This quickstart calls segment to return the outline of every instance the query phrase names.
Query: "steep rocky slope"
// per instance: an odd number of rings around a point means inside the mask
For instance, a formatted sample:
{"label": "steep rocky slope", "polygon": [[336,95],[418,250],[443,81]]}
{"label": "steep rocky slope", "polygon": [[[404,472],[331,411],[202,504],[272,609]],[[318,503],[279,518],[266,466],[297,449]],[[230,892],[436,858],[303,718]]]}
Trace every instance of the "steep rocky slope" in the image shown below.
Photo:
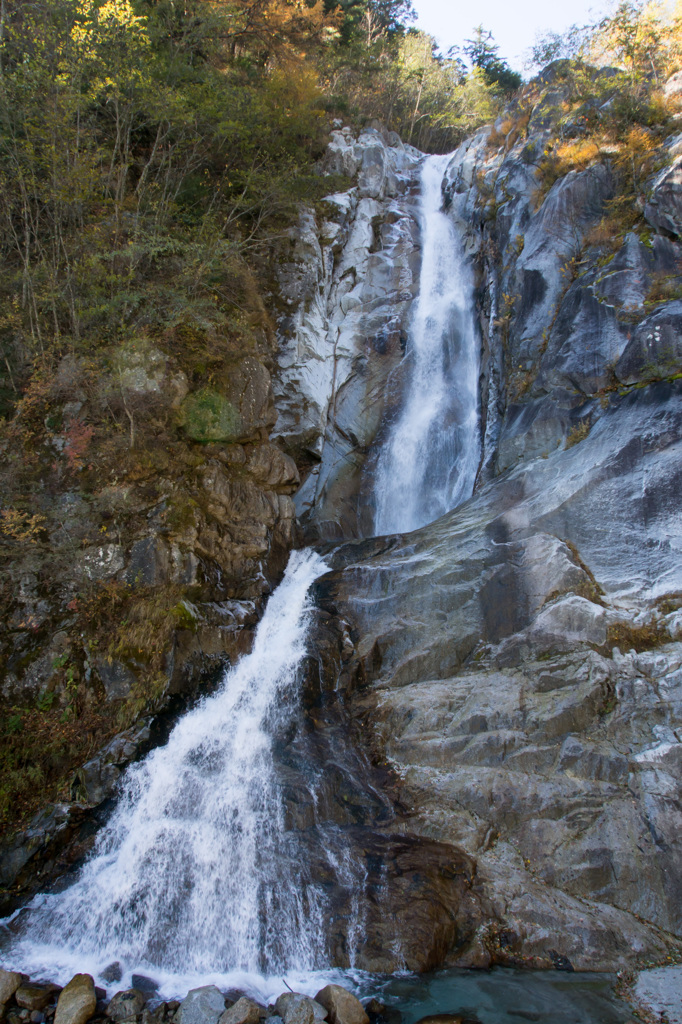
{"label": "steep rocky slope", "polygon": [[292,495],[300,482],[296,464],[268,436],[276,418],[271,385],[274,345],[273,328],[253,279],[243,267],[241,300],[247,321],[231,333],[176,331],[157,339],[139,337],[94,361],[66,354],[51,377],[36,380],[25,397],[5,451],[0,483],[4,503],[0,552],[4,612],[0,620],[0,705],[4,722],[0,818],[11,838],[12,828],[50,799],[58,798],[2,856],[1,882],[10,886],[27,862],[29,876],[42,857],[54,868],[51,838],[77,834],[84,813],[110,796],[123,765],[150,746],[150,714],[182,704],[217,668],[246,651],[263,599],[280,576],[297,533]]}
{"label": "steep rocky slope", "polygon": [[[454,155],[444,182],[444,200],[463,232],[476,269],[484,371],[482,385],[484,451],[476,493],[465,506],[408,536],[344,546],[333,556],[336,572],[318,587],[326,606],[352,625],[356,677],[363,683],[353,705],[377,758],[386,757],[401,777],[400,796],[412,809],[411,817],[392,827],[460,847],[475,860],[483,923],[462,962],[521,962],[566,957],[577,967],[611,968],[676,947],[682,929],[680,824],[681,626],[682,585],[679,512],[682,413],[680,371],[682,236],[680,137],[672,135],[660,149],[660,168],[636,203],[643,215],[619,235],[605,216],[618,188],[612,160],[604,153],[540,189],[542,163],[570,104],[570,87],[553,67],[526,97],[523,129],[513,117],[471,139]],[[330,506],[324,498],[311,516],[326,533]]]}

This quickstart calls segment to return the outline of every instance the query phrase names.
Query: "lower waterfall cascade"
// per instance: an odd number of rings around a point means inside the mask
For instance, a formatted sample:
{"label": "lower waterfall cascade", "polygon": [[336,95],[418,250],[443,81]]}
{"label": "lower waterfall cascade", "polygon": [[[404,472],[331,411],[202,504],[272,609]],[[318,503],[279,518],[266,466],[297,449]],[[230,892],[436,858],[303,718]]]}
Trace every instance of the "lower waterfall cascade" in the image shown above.
{"label": "lower waterfall cascade", "polygon": [[167,743],[128,770],[114,814],[98,836],[96,849],[75,883],[61,893],[39,896],[16,923],[20,931],[11,951],[12,961],[31,973],[41,969],[63,979],[86,966],[96,978],[114,961],[130,976],[134,970],[152,972],[156,978],[174,978],[170,988],[181,989],[183,979],[229,976],[233,981],[307,972],[324,967],[323,927],[324,900],[320,888],[307,876],[305,859],[296,845],[296,830],[285,830],[282,804],[274,771],[269,727],[275,714],[280,722],[296,701],[297,671],[306,652],[305,638],[311,608],[308,593],[311,582],[328,568],[322,558],[310,550],[293,552],[284,579],[270,599],[256,633],[253,650],[226,673],[219,689],[178,720]]}

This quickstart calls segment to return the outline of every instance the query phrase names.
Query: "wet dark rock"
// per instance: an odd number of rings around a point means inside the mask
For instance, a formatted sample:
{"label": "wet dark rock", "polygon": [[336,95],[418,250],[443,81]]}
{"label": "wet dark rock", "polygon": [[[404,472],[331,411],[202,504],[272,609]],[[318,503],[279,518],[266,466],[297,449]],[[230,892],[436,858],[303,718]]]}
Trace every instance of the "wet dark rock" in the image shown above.
{"label": "wet dark rock", "polygon": [[[114,737],[96,756],[77,771],[71,787],[72,798],[93,805],[99,804],[113,794],[122,771],[125,766],[145,752],[149,745],[151,733],[150,722],[146,720]],[[118,978],[112,977],[103,979],[114,982],[120,980],[120,974]]]}
{"label": "wet dark rock", "polygon": [[53,1001],[61,990],[58,986],[50,984],[35,983],[29,982],[23,982],[16,990],[14,994],[17,1005],[21,1008],[31,1011],[42,1011],[49,1003]]}
{"label": "wet dark rock", "polygon": [[118,1022],[128,1020],[135,1017],[143,1011],[149,995],[134,987],[130,989],[118,992],[113,996],[106,1010],[106,1015],[111,1019]]}
{"label": "wet dark rock", "polygon": [[153,979],[145,975],[137,974],[133,974],[131,980],[133,989],[136,989],[145,995],[150,996],[157,992],[159,988],[159,984]]}
{"label": "wet dark rock", "polygon": [[100,972],[101,979],[110,984],[118,983],[123,977],[123,968],[119,961],[115,961]]}
{"label": "wet dark rock", "polygon": [[565,956],[550,948],[548,955],[551,960],[554,967],[557,971],[569,972],[573,972],[574,968],[570,960]]}

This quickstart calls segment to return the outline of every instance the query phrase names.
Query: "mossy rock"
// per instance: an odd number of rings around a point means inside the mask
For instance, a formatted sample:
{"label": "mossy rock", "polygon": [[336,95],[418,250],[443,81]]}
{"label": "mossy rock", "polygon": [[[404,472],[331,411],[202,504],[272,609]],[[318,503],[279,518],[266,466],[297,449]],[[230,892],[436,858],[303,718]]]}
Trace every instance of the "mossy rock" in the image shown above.
{"label": "mossy rock", "polygon": [[205,442],[213,441],[234,442],[240,439],[244,432],[242,418],[236,406],[222,395],[212,389],[206,388],[187,396],[181,407],[181,424],[188,437],[194,441]]}

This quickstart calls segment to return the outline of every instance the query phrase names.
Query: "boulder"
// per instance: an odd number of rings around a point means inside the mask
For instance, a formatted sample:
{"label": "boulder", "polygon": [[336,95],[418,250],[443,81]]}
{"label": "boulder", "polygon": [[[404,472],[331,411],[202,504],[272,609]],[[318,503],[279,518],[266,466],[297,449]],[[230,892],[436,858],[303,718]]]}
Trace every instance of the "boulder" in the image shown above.
{"label": "boulder", "polygon": [[96,1012],[97,1000],[93,978],[87,974],[76,974],[62,991],[57,1002],[54,1024],[84,1024]]}
{"label": "boulder", "polygon": [[265,1008],[250,998],[244,996],[239,998],[236,1002],[223,1013],[220,1019],[220,1024],[258,1024],[259,1020],[267,1016],[267,1012]]}
{"label": "boulder", "polygon": [[18,1006],[29,1011],[41,1011],[48,1005],[59,991],[59,987],[54,985],[27,982],[23,982],[16,990],[14,994]]}
{"label": "boulder", "polygon": [[136,395],[159,394],[162,388],[167,370],[167,358],[161,351],[150,345],[146,339],[137,339],[121,346],[117,351],[117,360],[115,384],[122,389]]}
{"label": "boulder", "polygon": [[0,969],[0,1006],[4,1005],[14,994],[22,982],[22,977],[20,973]]}
{"label": "boulder", "polygon": [[158,991],[160,985],[154,979],[145,975],[137,974],[132,974],[132,987],[148,997]]}
{"label": "boulder", "polygon": [[330,984],[319,991],[315,997],[315,1001],[322,1005],[327,1011],[330,1024],[369,1024],[369,1018],[359,1000],[351,993],[341,986]]}
{"label": "boulder", "polygon": [[177,1024],[215,1024],[224,1012],[225,1008],[225,1001],[223,996],[216,986],[210,985],[191,990],[181,1003],[177,1013]]}
{"label": "boulder", "polygon": [[148,996],[137,988],[131,988],[131,989],[120,991],[113,996],[106,1010],[107,1017],[115,1021],[123,1021],[135,1018],[137,1014],[141,1013],[147,1001]]}
{"label": "boulder", "polygon": [[107,966],[99,975],[102,980],[110,984],[113,984],[121,981],[123,974],[123,970],[119,961],[114,961]]}
{"label": "boulder", "polygon": [[327,1015],[326,1009],[309,997],[298,993],[288,992],[279,996],[275,1005],[276,1012],[281,1016],[285,1024],[311,1024],[315,1021],[321,1021],[326,1019]]}
{"label": "boulder", "polygon": [[125,564],[124,553],[120,545],[108,543],[88,546],[80,554],[77,560],[80,572],[90,581],[97,582],[110,578],[122,570]]}

